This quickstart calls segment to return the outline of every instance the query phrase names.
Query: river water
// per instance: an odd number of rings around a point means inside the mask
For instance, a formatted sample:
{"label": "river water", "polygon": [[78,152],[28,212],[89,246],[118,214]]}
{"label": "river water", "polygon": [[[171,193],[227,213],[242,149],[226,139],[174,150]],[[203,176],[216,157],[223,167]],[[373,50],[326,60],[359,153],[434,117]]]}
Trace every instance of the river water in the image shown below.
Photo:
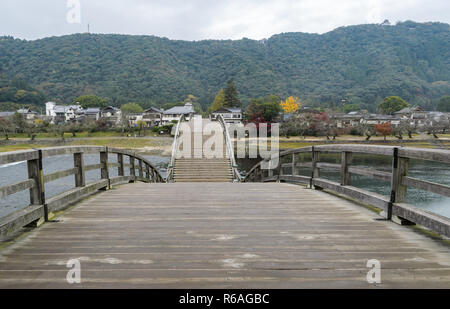
{"label": "river water", "polygon": [[[450,198],[408,187],[407,201],[408,203],[450,218]],[[411,160],[410,164],[409,175],[417,178],[444,184],[450,185],[450,167],[446,164],[437,163],[418,160]],[[23,181],[27,171],[26,161],[8,165],[0,165],[0,187]],[[7,197],[0,200],[0,218],[28,205],[29,199],[29,191],[23,191]],[[390,159],[385,157],[366,155],[354,155],[352,166],[371,168],[383,171],[390,171],[391,167]],[[390,195],[390,183],[363,176],[354,175],[351,180],[354,186],[385,195]],[[66,169],[73,168],[73,159],[72,155],[47,158],[43,159],[44,174],[48,174]],[[72,175],[46,184],[45,189],[47,198],[57,195],[74,187],[74,176]],[[163,156],[143,156],[160,170],[164,177],[170,158]],[[238,163],[242,172],[248,171],[259,160],[239,159]],[[100,179],[100,170],[86,171],[86,184]],[[321,170],[321,177],[339,182],[339,172]],[[98,155],[85,155],[85,165],[100,164]],[[321,157],[321,162],[339,163],[339,156],[330,155]],[[297,172],[308,177],[311,173],[310,169],[301,169]],[[117,163],[116,155],[110,155],[109,163]],[[110,176],[117,176],[117,168],[110,169]],[[303,160],[310,161],[310,156],[306,155],[303,158],[299,157],[297,161]],[[129,169],[125,168],[125,175],[129,175]]]}

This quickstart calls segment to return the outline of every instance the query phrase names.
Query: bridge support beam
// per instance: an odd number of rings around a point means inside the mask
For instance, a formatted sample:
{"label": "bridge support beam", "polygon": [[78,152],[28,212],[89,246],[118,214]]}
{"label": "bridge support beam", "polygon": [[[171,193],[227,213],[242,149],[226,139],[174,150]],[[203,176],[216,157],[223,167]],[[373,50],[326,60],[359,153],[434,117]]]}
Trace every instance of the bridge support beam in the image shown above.
{"label": "bridge support beam", "polygon": [[108,149],[106,146],[106,150],[104,152],[100,152],[100,162],[102,166],[101,169],[101,179],[108,179],[108,186],[100,189],[103,190],[107,190],[111,188],[109,178],[108,156]]}
{"label": "bridge support beam", "polygon": [[392,172],[390,201],[388,209],[386,214],[386,218],[392,220],[392,221],[401,225],[414,225],[414,223],[407,220],[403,218],[396,216],[392,214],[392,208],[394,203],[402,203],[406,201],[407,187],[402,183],[403,177],[408,176],[409,158],[400,157],[398,154],[398,148],[394,148],[393,151]]}
{"label": "bridge support beam", "polygon": [[123,154],[117,154],[118,166],[118,176],[124,176],[124,165]]}
{"label": "bridge support beam", "polygon": [[353,154],[350,152],[342,152],[341,157],[341,167],[340,178],[340,182],[342,186],[346,186],[351,185],[351,175],[349,172],[349,166],[351,165]]}
{"label": "bridge support beam", "polygon": [[75,186],[78,187],[85,187],[85,177],[84,158],[84,154],[82,153],[75,153],[74,156],[74,168],[76,169],[75,176]]}
{"label": "bridge support beam", "polygon": [[320,160],[320,152],[316,151],[314,151],[314,147],[312,147],[312,176],[310,186],[312,188],[314,184],[314,189],[319,190],[323,190],[323,188],[315,185],[314,182],[314,178],[320,178],[320,168],[319,170],[318,164]]}
{"label": "bridge support beam", "polygon": [[136,180],[135,163],[135,158],[133,156],[129,156],[130,170],[130,175],[132,179],[131,178],[130,183],[134,183]]}
{"label": "bridge support beam", "polygon": [[38,219],[34,221],[27,225],[27,227],[37,227],[46,221],[48,221],[48,209],[45,203],[45,196],[44,179],[42,159],[42,151],[38,150],[38,159],[27,160],[28,178],[34,180],[34,186],[30,188],[30,205],[44,205],[44,217]]}

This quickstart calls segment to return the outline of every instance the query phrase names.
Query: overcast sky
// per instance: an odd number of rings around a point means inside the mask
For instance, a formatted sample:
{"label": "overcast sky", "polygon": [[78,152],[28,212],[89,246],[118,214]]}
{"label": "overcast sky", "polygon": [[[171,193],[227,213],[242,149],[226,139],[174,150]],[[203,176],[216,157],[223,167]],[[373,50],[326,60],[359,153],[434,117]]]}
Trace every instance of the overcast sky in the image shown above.
{"label": "overcast sky", "polygon": [[[93,33],[143,34],[186,40],[221,39],[239,39],[243,37],[254,39],[267,38],[280,32],[302,32],[323,33],[341,26],[369,23],[379,23],[388,18],[393,23],[398,21],[413,20],[418,22],[435,21],[450,23],[450,0],[263,0],[78,0],[0,0],[0,35],[11,35],[18,38],[33,39],[82,32],[86,32],[88,22]],[[78,11],[77,2],[81,4]]]}

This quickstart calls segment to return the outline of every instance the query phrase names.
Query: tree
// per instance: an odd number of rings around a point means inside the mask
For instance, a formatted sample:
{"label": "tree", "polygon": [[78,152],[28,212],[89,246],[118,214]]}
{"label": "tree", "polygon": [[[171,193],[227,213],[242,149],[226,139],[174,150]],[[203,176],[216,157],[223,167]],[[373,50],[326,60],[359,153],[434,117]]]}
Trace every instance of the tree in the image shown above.
{"label": "tree", "polygon": [[138,114],[143,112],[143,109],[139,104],[135,103],[128,103],[121,106],[122,115],[123,114],[129,115],[132,114]]}
{"label": "tree", "polygon": [[400,97],[398,96],[389,96],[391,97],[386,97],[382,103],[378,106],[379,109],[382,113],[391,115],[396,112],[404,108],[409,106],[409,104]]}
{"label": "tree", "polygon": [[210,108],[211,112],[213,112],[219,109],[224,106],[225,102],[225,94],[223,89],[220,89],[213,102]]}
{"label": "tree", "polygon": [[109,100],[108,99],[99,97],[95,95],[85,95],[76,98],[73,103],[76,104],[80,104],[82,108],[86,109],[89,108],[103,108],[107,106]]}
{"label": "tree", "polygon": [[347,113],[355,111],[359,111],[361,110],[361,106],[358,104],[348,104],[344,105],[343,109],[344,113]]}
{"label": "tree", "polygon": [[225,96],[225,100],[224,107],[240,107],[241,103],[239,99],[238,93],[232,79],[228,80],[227,85],[224,91]]}
{"label": "tree", "polygon": [[0,118],[0,127],[1,133],[2,131],[5,137],[5,140],[9,140],[8,130],[9,131],[11,127],[11,124],[9,120],[4,118]]}
{"label": "tree", "polygon": [[359,123],[357,127],[357,131],[358,131],[360,135],[364,136],[365,134],[366,138],[366,141],[369,141],[371,137],[375,134],[376,134],[374,127],[372,124],[363,123]]}
{"label": "tree", "polygon": [[438,111],[443,112],[450,112],[450,96],[443,96],[439,101],[437,108]]}
{"label": "tree", "polygon": [[386,141],[386,136],[392,134],[393,130],[392,126],[390,122],[386,122],[384,123],[375,125],[375,131],[379,134],[380,134],[384,137],[384,141]]}
{"label": "tree", "polygon": [[298,110],[300,106],[299,99],[296,97],[291,96],[287,98],[286,101],[281,101],[280,104],[285,113],[291,114],[289,113],[294,113]]}
{"label": "tree", "polygon": [[15,112],[13,116],[12,117],[11,121],[16,131],[20,133],[20,132],[24,132],[24,131],[26,127],[26,122],[22,114]]}
{"label": "tree", "polygon": [[279,97],[272,95],[270,95],[264,98],[251,99],[250,102],[245,111],[247,118],[250,122],[273,122],[271,121],[280,114],[281,108],[278,102],[279,101]]}

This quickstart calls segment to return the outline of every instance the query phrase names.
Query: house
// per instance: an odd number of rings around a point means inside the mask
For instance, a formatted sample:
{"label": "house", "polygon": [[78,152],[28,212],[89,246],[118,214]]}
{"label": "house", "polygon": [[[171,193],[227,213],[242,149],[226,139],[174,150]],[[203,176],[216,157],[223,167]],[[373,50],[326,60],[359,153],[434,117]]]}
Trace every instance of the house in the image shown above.
{"label": "house", "polygon": [[80,113],[83,109],[80,105],[71,105],[67,106],[63,105],[58,105],[54,102],[46,102],[46,116],[52,119],[51,123],[58,124],[63,123],[71,121],[79,121]]}
{"label": "house", "polygon": [[143,114],[129,114],[128,116],[127,114],[127,119],[131,127],[135,127],[139,124],[137,123],[143,120]]}
{"label": "house", "polygon": [[149,126],[158,126],[162,123],[163,115],[163,110],[160,110],[154,107],[152,107],[144,111],[143,116],[143,121],[145,121],[148,127]]}
{"label": "house", "polygon": [[373,125],[380,124],[388,122],[393,126],[395,127],[399,125],[401,121],[401,119],[391,115],[383,115],[373,114],[369,114],[362,119],[361,122],[362,123]]}
{"label": "house", "polygon": [[29,108],[24,108],[26,109],[19,109],[17,112],[23,116],[26,121],[31,121],[35,120],[38,113],[33,111]]}
{"label": "house", "polygon": [[162,124],[167,124],[173,121],[178,121],[180,117],[180,116],[185,115],[189,121],[191,116],[191,115],[195,114],[195,112],[192,103],[188,102],[183,106],[176,106],[163,112],[162,119]]}
{"label": "house", "polygon": [[118,108],[110,106],[108,106],[101,111],[101,118],[105,120],[109,125],[117,125],[121,122],[122,114],[121,110]]}
{"label": "house", "polygon": [[100,108],[90,108],[83,110],[86,120],[94,121],[98,121],[99,120],[101,116],[101,112]]}
{"label": "house", "polygon": [[0,119],[7,119],[11,117],[16,113],[14,112],[0,112]]}
{"label": "house", "polygon": [[361,123],[363,121],[366,116],[365,114],[357,112],[351,112],[347,114],[338,113],[331,115],[331,119],[333,119],[336,123],[337,128],[344,128],[355,127]]}
{"label": "house", "polygon": [[221,107],[221,108],[213,112],[212,113],[210,117],[211,120],[217,120],[217,118],[220,114],[222,116],[226,123],[237,124],[241,123],[243,118],[242,111],[240,108],[235,108]]}

